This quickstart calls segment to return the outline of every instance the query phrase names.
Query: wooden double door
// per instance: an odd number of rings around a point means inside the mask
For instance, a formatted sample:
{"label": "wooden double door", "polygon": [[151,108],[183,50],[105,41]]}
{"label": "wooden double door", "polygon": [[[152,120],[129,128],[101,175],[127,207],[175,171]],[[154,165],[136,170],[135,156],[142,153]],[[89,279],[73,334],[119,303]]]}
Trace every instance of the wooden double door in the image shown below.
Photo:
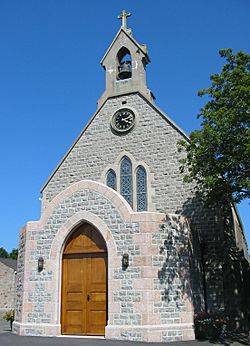
{"label": "wooden double door", "polygon": [[99,335],[104,335],[107,318],[107,253],[105,243],[98,231],[88,224],[85,224],[78,228],[69,239],[65,247],[63,256],[62,275],[62,313],[61,318],[62,330],[62,334]]}

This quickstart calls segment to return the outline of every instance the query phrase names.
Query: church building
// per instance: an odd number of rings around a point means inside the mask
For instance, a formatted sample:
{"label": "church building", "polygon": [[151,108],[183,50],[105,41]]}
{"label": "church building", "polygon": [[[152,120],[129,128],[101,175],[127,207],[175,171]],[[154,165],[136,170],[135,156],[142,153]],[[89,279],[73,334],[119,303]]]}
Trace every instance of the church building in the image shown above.
{"label": "church building", "polygon": [[130,14],[123,11],[120,17],[122,25],[100,63],[106,72],[106,88],[99,100],[97,110],[42,188],[42,207],[40,220],[27,223],[20,232],[17,276],[16,319],[13,325],[14,333],[21,335],[54,336],[67,335],[100,336],[111,339],[157,342],[194,340],[194,312],[203,310],[231,312],[235,319],[242,317],[244,305],[240,275],[247,260],[247,245],[239,216],[236,209],[232,207],[230,240],[238,260],[233,271],[226,257],[224,220],[219,211],[205,208],[200,198],[194,193],[192,184],[183,182],[183,175],[179,169],[179,160],[185,155],[177,150],[179,140],[189,141],[188,136],[154,102],[154,97],[146,82],[146,67],[150,62],[147,47],[136,41],[127,25],[127,18]]}

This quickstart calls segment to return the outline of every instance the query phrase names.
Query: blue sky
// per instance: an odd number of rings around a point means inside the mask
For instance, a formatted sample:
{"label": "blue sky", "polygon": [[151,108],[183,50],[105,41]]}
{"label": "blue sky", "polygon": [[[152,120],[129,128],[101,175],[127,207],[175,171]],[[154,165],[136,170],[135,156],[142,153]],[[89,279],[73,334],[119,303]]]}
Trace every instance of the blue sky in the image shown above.
{"label": "blue sky", "polygon": [[[133,13],[128,20],[128,26],[132,28],[134,36],[138,42],[147,44],[151,63],[147,68],[147,82],[156,97],[156,104],[172,118],[188,134],[200,125],[196,117],[205,100],[197,97],[197,91],[210,85],[209,75],[219,72],[224,62],[218,55],[218,49],[232,47],[235,52],[242,50],[250,53],[250,4],[249,0],[177,0],[173,1],[161,0],[125,0],[86,1],[80,0],[0,0],[0,106],[1,134],[0,138],[1,156],[0,182],[1,186],[0,211],[0,246],[10,250],[18,245],[18,231],[28,220],[38,220],[40,216],[40,189],[95,111],[97,101],[105,89],[105,73],[99,63],[121,25],[116,16],[124,9]],[[250,242],[250,206],[246,200],[239,207],[249,244]]]}

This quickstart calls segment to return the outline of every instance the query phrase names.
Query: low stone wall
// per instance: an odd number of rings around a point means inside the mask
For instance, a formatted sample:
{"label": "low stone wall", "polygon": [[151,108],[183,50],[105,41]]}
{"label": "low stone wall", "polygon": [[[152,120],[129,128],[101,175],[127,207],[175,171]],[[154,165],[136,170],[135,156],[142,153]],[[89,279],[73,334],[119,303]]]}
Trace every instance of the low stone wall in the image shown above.
{"label": "low stone wall", "polygon": [[0,309],[14,309],[15,305],[15,280],[16,274],[15,270],[11,268],[0,262]]}
{"label": "low stone wall", "polygon": [[0,309],[0,332],[9,331],[11,330],[10,324],[11,323],[7,321],[2,318],[2,314],[6,311],[10,309]]}
{"label": "low stone wall", "polygon": [[24,227],[20,230],[19,237],[18,260],[17,265],[16,286],[16,297],[15,316],[15,320],[21,321],[22,316],[23,298],[24,277],[24,272],[25,268],[24,267],[25,255],[26,235],[26,227]]}

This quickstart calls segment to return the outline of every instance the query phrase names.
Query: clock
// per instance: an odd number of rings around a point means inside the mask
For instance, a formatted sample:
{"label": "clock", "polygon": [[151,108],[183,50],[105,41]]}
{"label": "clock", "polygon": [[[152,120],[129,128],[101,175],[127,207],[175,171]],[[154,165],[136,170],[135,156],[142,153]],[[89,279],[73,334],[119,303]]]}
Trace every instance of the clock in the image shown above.
{"label": "clock", "polygon": [[116,131],[119,132],[123,133],[128,131],[132,129],[135,123],[135,116],[134,112],[131,109],[125,108],[121,109],[120,109],[113,115],[111,123],[112,128]]}

